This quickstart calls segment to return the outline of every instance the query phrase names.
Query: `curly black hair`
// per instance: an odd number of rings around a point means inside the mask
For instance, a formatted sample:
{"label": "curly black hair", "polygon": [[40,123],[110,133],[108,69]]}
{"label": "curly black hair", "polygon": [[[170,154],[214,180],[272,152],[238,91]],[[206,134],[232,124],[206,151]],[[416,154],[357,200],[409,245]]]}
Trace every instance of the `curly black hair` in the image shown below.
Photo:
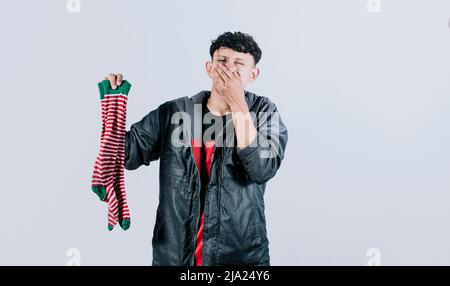
{"label": "curly black hair", "polygon": [[222,34],[216,39],[212,41],[210,48],[211,59],[213,59],[213,55],[215,51],[222,47],[230,48],[236,52],[249,53],[253,56],[255,65],[261,60],[262,52],[258,45],[254,40],[253,37],[247,34],[239,32],[226,32]]}

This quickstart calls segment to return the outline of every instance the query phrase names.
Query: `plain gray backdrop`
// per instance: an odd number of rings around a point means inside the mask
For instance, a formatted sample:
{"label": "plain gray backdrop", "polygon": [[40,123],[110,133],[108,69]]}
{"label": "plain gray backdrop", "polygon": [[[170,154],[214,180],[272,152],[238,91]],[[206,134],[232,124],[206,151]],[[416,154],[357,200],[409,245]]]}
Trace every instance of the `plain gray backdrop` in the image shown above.
{"label": "plain gray backdrop", "polygon": [[2,162],[0,175],[1,197],[0,265],[73,265],[74,253],[80,265],[150,265],[152,236],[158,199],[158,162],[125,173],[127,193],[132,219],[128,232],[116,227],[112,232],[107,231],[107,208],[90,189],[90,180],[99,145],[101,124],[98,84],[108,73],[123,73],[132,84],[128,105],[127,128],[165,101],[194,94],[211,86],[204,67],[212,40],[225,31],[241,31],[253,35],[263,51],[260,78],[246,89],[273,100],[290,133],[286,156],[277,174],[267,185],[265,200],[272,265],[367,265],[374,259],[381,265],[450,265],[450,32],[449,28],[450,0],[381,0],[381,12],[367,9],[367,0],[253,1],[157,1],[81,0],[80,12],[67,10],[67,1],[11,1],[2,2],[0,13],[0,66],[2,109],[0,113]]}

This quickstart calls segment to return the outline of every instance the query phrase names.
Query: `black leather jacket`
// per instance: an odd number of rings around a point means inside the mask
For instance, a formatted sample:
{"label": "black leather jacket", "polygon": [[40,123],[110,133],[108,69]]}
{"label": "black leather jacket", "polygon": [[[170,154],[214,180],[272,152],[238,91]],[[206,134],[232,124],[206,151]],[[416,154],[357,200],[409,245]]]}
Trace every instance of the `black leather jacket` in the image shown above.
{"label": "black leather jacket", "polygon": [[[194,265],[194,254],[200,211],[200,194],[201,183],[199,173],[190,146],[178,146],[171,143],[172,133],[180,124],[179,118],[173,117],[175,113],[188,115],[193,119],[190,124],[183,124],[187,135],[178,137],[191,143],[192,136],[201,140],[201,117],[194,118],[194,109],[200,106],[205,95],[209,95],[211,91],[202,91],[191,97],[184,97],[163,103],[144,117],[141,121],[134,123],[126,133],[125,156],[125,168],[132,171],[143,165],[149,165],[151,161],[160,159],[159,186],[160,184],[159,201],[152,241],[153,251],[153,265]],[[203,265],[269,265],[270,261],[264,209],[264,195],[266,182],[275,175],[283,159],[288,137],[287,130],[280,117],[276,128],[266,124],[271,132],[267,138],[273,148],[268,148],[259,144],[241,149],[234,147],[225,147],[224,151],[213,157],[210,180],[205,197],[205,215],[203,235]],[[265,112],[269,114],[278,112],[276,106],[267,98],[245,91],[245,98],[251,112]],[[259,133],[264,120],[254,121]]]}

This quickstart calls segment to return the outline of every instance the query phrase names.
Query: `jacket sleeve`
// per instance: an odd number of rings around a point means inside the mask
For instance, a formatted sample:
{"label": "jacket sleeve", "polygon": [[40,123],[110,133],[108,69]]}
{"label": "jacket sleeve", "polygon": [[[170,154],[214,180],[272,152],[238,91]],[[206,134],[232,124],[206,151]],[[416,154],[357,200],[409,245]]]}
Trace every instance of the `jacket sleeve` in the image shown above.
{"label": "jacket sleeve", "polygon": [[237,146],[237,153],[250,180],[256,183],[261,184],[265,183],[275,175],[280,166],[283,159],[288,138],[288,134],[287,129],[282,120],[275,105],[267,99],[267,103],[261,112],[256,113],[257,120],[254,119],[255,126],[258,132],[254,140],[246,147],[241,149]]}
{"label": "jacket sleeve", "polygon": [[158,108],[152,111],[139,121],[131,125],[130,130],[126,132],[125,141],[125,154],[124,167],[128,170],[134,170],[143,165],[149,166],[150,162],[159,159],[161,147],[160,146],[160,124],[159,120],[160,106]]}

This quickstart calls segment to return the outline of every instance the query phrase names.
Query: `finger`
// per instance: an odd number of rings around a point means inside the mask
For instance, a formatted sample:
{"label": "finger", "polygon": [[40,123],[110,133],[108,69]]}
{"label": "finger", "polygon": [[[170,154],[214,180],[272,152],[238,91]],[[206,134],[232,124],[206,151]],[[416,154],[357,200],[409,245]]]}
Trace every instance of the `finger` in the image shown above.
{"label": "finger", "polygon": [[230,70],[225,65],[219,64],[219,70],[223,71],[224,75],[230,79],[234,78],[233,77],[233,76]]}
{"label": "finger", "polygon": [[108,75],[107,78],[110,82],[111,87],[112,89],[116,89],[117,88],[116,83],[116,75],[111,73],[111,74]]}
{"label": "finger", "polygon": [[117,79],[116,80],[117,86],[120,86],[122,82],[123,76],[122,74],[117,74]]}
{"label": "finger", "polygon": [[216,86],[221,85],[223,85],[223,81],[220,77],[219,73],[216,71],[214,71],[213,76],[213,82]]}
{"label": "finger", "polygon": [[215,69],[212,74],[212,76],[213,80],[217,82],[217,80],[218,82],[220,77],[217,71]]}
{"label": "finger", "polygon": [[216,70],[215,72],[214,70],[213,85],[215,86],[216,90],[220,93],[224,90],[225,86],[225,83],[221,77]]}
{"label": "finger", "polygon": [[224,71],[220,68],[218,68],[217,71],[218,75],[223,81],[224,83],[228,82],[226,81],[229,80],[228,76],[226,75]]}
{"label": "finger", "polygon": [[216,72],[218,80],[224,84],[226,83],[226,77],[223,73],[225,72],[218,70],[220,69],[216,70]]}
{"label": "finger", "polygon": [[[222,65],[223,67],[223,69],[227,74],[231,81],[232,80],[237,80],[241,81],[241,79],[240,75],[238,71],[234,69],[233,70],[229,69],[226,65]],[[230,72],[227,72],[228,71]]]}
{"label": "finger", "polygon": [[238,71],[233,71],[233,74],[236,79],[241,80],[241,77]]}

